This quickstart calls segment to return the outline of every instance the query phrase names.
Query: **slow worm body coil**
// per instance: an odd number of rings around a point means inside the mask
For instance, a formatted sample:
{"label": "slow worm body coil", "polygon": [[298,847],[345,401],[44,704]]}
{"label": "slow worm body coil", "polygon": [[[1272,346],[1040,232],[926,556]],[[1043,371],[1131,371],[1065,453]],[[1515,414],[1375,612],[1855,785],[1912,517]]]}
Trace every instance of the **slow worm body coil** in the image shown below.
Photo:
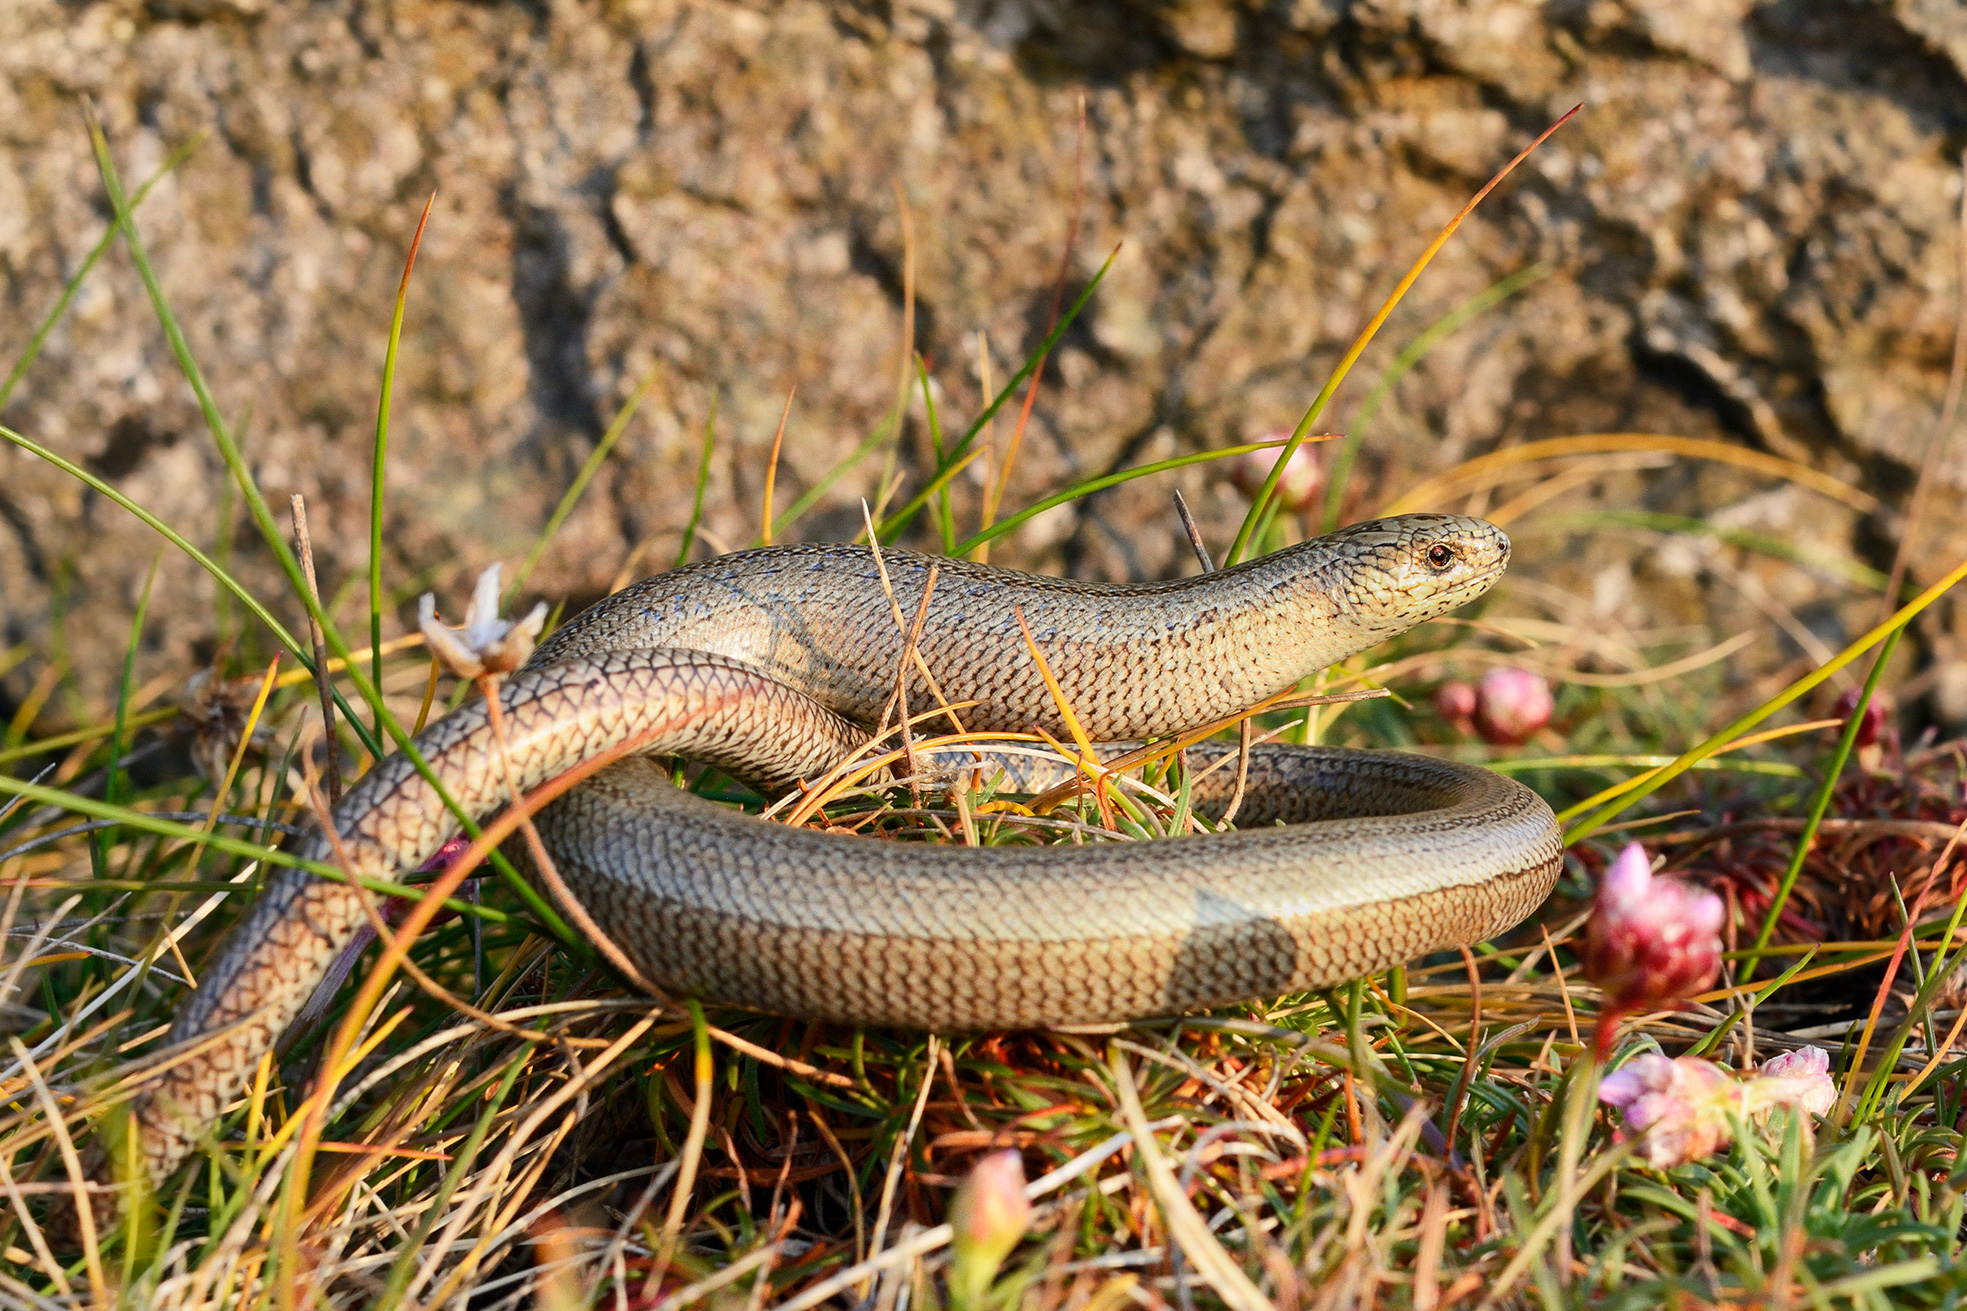
{"label": "slow worm body coil", "polygon": [[[948,1031],[1133,1019],[1332,984],[1510,928],[1545,898],[1561,865],[1561,840],[1549,808],[1525,787],[1476,767],[1403,753],[1271,746],[1254,751],[1237,833],[1130,842],[969,847],[858,839],[762,821],[671,788],[645,758],[613,764],[542,812],[537,822],[559,869],[587,910],[653,981],[673,991],[806,1018]],[[1085,733],[1099,743],[1163,735],[1234,714],[1319,670],[1479,595],[1503,572],[1509,542],[1488,523],[1418,514],[1360,525],[1228,570],[1173,582],[1120,586],[1072,582],[892,551],[884,556],[893,599],[866,547],[792,546],[736,554],[654,577],[607,598],[561,627],[499,690],[515,785],[528,789],[613,746],[712,764],[771,793],[815,777],[862,744],[898,685],[906,643],[894,609],[912,619],[936,567],[917,649],[969,730],[1068,732],[1017,622],[1021,615]],[[179,1016],[171,1037],[199,1048],[169,1069],[137,1111],[143,1161],[153,1178],[164,1177],[209,1128],[366,918],[359,895],[345,885],[288,870],[271,879]],[[395,756],[359,780],[334,813],[340,850],[316,835],[302,854],[382,878],[417,866],[460,829],[427,781]],[[482,701],[432,724],[418,747],[464,808],[482,817],[510,798]],[[1010,760],[946,751],[938,766],[1011,769],[1021,791],[1049,783]],[[1220,813],[1235,780],[1233,764],[1196,786],[1196,810]],[[934,700],[912,667],[908,699],[919,712]],[[1192,766],[1225,748],[1197,748]]]}

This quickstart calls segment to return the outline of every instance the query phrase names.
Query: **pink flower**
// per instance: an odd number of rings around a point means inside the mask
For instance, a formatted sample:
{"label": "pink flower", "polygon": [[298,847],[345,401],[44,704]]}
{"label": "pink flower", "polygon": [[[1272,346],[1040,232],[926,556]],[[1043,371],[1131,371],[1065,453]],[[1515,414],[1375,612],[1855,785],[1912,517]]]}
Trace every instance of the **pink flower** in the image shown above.
{"label": "pink flower", "polygon": [[1663,1169],[1703,1158],[1731,1141],[1736,1117],[1760,1116],[1779,1106],[1793,1106],[1818,1115],[1827,1111],[1834,1097],[1826,1052],[1813,1047],[1776,1057],[1748,1079],[1736,1079],[1718,1065],[1691,1056],[1672,1059],[1653,1053],[1640,1055],[1600,1082],[1599,1101],[1624,1111],[1621,1134],[1642,1135],[1638,1151],[1650,1166]]}
{"label": "pink flower", "polygon": [[1024,1193],[1025,1182],[1020,1155],[1012,1149],[988,1154],[976,1164],[950,1203],[948,1218],[953,1230],[953,1261],[949,1281],[952,1306],[960,1308],[980,1306],[1003,1261],[1016,1246],[1030,1225],[1032,1208]]}
{"label": "pink flower", "polygon": [[1450,681],[1439,686],[1432,702],[1437,715],[1451,725],[1464,732],[1474,732],[1473,718],[1476,712],[1478,701],[1476,689],[1470,684],[1460,681]]}
{"label": "pink flower", "polygon": [[1520,745],[1550,722],[1554,709],[1554,701],[1547,681],[1539,674],[1512,667],[1500,667],[1485,674],[1476,687],[1476,704],[1473,714],[1474,726],[1483,739],[1493,745]]}
{"label": "pink flower", "polygon": [[1719,973],[1722,945],[1718,936],[1726,911],[1718,896],[1678,881],[1654,878],[1645,850],[1636,843],[1629,845],[1603,874],[1588,924],[1582,964],[1585,977],[1606,993],[1600,1026],[1601,1056],[1611,1043],[1611,1024],[1620,1014],[1672,1004],[1708,986]]}
{"label": "pink flower", "polygon": [[1786,1103],[1798,1106],[1815,1115],[1826,1115],[1836,1100],[1836,1087],[1829,1074],[1828,1053],[1823,1049],[1807,1046],[1797,1050],[1780,1054],[1765,1062],[1752,1086],[1762,1089],[1760,1095],[1772,1104]]}
{"label": "pink flower", "polygon": [[[1273,493],[1281,508],[1294,512],[1302,512],[1313,504],[1323,487],[1324,473],[1322,447],[1308,439],[1291,456]],[[1248,496],[1254,498],[1263,485],[1282,450],[1281,446],[1247,453],[1236,462],[1232,472],[1232,482]],[[1287,429],[1264,434],[1259,440],[1285,440],[1291,435]]]}
{"label": "pink flower", "polygon": [[1624,1110],[1623,1132],[1643,1136],[1639,1151],[1648,1164],[1661,1169],[1703,1158],[1731,1140],[1730,1113],[1735,1104],[1733,1093],[1740,1085],[1718,1066],[1696,1058],[1672,1059],[1653,1053],[1639,1055],[1601,1082],[1598,1092],[1600,1102]]}
{"label": "pink flower", "polygon": [[[1853,744],[1860,749],[1870,747],[1877,743],[1886,725],[1889,710],[1883,693],[1876,691],[1865,707],[1863,718],[1858,727]],[[1856,710],[1861,688],[1853,687],[1841,695],[1835,704],[1834,715],[1848,720]]]}

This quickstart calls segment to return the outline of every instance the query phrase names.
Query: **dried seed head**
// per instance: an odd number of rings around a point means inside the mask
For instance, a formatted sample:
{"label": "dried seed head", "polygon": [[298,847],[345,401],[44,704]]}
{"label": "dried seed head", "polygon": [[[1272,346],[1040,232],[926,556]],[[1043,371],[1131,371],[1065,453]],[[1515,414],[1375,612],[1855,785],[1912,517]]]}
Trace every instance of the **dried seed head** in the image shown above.
{"label": "dried seed head", "polygon": [[[216,786],[224,780],[264,680],[259,674],[226,679],[215,666],[201,670],[186,681],[181,707],[192,733],[188,749],[194,765],[201,776]],[[254,727],[253,739],[248,745],[248,751],[263,749],[271,731],[263,721]]]}
{"label": "dried seed head", "polygon": [[485,674],[501,674],[520,667],[530,655],[544,625],[547,609],[542,601],[522,620],[514,622],[498,618],[500,565],[494,563],[480,575],[462,629],[450,629],[437,622],[435,596],[427,592],[419,599],[418,624],[432,653],[449,672],[461,678],[476,678]]}

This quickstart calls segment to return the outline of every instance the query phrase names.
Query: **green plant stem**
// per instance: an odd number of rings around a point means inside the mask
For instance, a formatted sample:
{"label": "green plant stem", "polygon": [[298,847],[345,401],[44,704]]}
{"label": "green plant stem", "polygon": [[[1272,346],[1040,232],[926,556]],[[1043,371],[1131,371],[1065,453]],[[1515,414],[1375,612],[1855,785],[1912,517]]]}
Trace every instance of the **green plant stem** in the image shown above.
{"label": "green plant stem", "polygon": [[[144,626],[155,582],[165,554],[160,548],[148,573],[137,603],[120,682],[108,762],[105,768],[104,803],[116,806],[122,775],[121,761],[125,748],[129,704],[135,689],[135,666]],[[109,850],[113,845],[116,829],[112,827],[98,831],[93,844],[93,871],[99,879],[106,875]]]}
{"label": "green plant stem", "polygon": [[[114,242],[123,224],[120,217],[111,223],[65,284],[56,301],[42,321],[4,383],[0,385],[0,412],[4,410],[18,386],[37,358],[52,332],[66,312],[87,277]],[[157,171],[139,187],[130,200],[129,208],[132,213],[140,207],[154,187],[183,163],[204,141],[206,134],[201,132],[169,155]]]}
{"label": "green plant stem", "polygon": [[528,579],[566,519],[623,434],[657,379],[657,374],[653,372],[619,410],[557,505],[505,592],[503,604],[509,607],[516,601]]}
{"label": "green plant stem", "polygon": [[[112,820],[125,827],[183,841],[242,858],[303,871],[334,882],[349,882],[347,873],[334,865],[302,858],[292,854],[79,795],[72,792],[0,775],[0,793],[18,796],[35,803],[94,818]],[[416,901],[427,895],[421,887],[365,876],[355,880],[363,887],[377,894]],[[513,922],[510,915],[492,908],[447,898],[444,907],[500,924]],[[169,892],[179,886],[171,883],[141,883],[143,890]],[[238,885],[227,885],[225,890],[238,891]]]}
{"label": "green plant stem", "polygon": [[1416,260],[1361,333],[1354,340],[1293,431],[1256,496],[1222,565],[1230,568],[1242,558],[1259,526],[1263,523],[1285,468],[1334,394],[1392,312],[1437,253],[1480,202],[1531,153],[1584,106],[1578,105],[1562,116],[1500,170],[1465,205]]}
{"label": "green plant stem", "polygon": [[[1568,1083],[1564,1119],[1560,1140],[1556,1198],[1557,1211],[1566,1218],[1574,1214],[1579,1199],[1578,1174],[1595,1109],[1597,1091],[1603,1066],[1597,1043],[1588,1044],[1581,1059],[1573,1065]],[[1561,1222],[1555,1236],[1554,1265],[1559,1286],[1569,1286],[1572,1249],[1572,1226]]]}
{"label": "green plant stem", "polygon": [[414,1260],[445,1216],[447,1206],[482,1147],[507,1098],[533,1053],[529,1050],[510,1062],[468,1137],[452,1156],[450,1167],[417,1228],[399,1250],[374,1311],[391,1311],[401,1303],[415,1269]]}
{"label": "green plant stem", "polygon": [[1647,782],[1608,802],[1565,832],[1564,842],[1568,846],[1593,833],[1610,820],[1680,776],[1700,760],[1706,759],[1824,682],[1860,656],[1906,626],[1915,617],[1967,576],[1967,562],[1963,562],[1878,626],[1861,636],[1828,662],[1686,752]]}
{"label": "green plant stem", "polygon": [[693,548],[698,527],[701,523],[707,486],[715,443],[715,426],[718,402],[717,392],[712,390],[695,486],[691,514],[683,530],[681,544],[671,568],[680,568],[686,563]]}
{"label": "green plant stem", "polygon": [[1327,484],[1320,531],[1328,534],[1338,528],[1346,490],[1366,431],[1383,403],[1400,381],[1439,343],[1501,302],[1553,272],[1552,266],[1539,261],[1504,277],[1437,319],[1401,349],[1376,381],[1349,424],[1346,437],[1337,450]]}
{"label": "green plant stem", "polygon": [[1846,723],[1830,760],[1810,813],[1798,837],[1790,862],[1766,912],[1752,948],[1739,973],[1742,983],[1751,981],[1798,879],[1821,824],[1833,799],[1836,787],[1855,744],[1869,704],[1904,629],[1900,627],[1893,630],[1884,640],[1853,711]]}
{"label": "green plant stem", "polygon": [[[408,292],[414,264],[435,197],[434,191],[424,208],[410,245],[393,310],[383,365],[372,457],[369,558],[368,562],[370,643],[373,654],[371,676],[378,688],[383,680],[381,614],[384,595],[381,576],[386,459],[394,382]],[[379,708],[376,729],[379,736],[383,731]]]}
{"label": "green plant stem", "polygon": [[[939,488],[954,474],[956,467],[968,454],[977,436],[1063,337],[1103,281],[1120,249],[1118,245],[1063,315],[1037,351],[1032,354],[976,417],[960,439],[949,448],[932,478],[942,480],[932,486]],[[878,527],[883,541],[893,540],[904,531],[927,497],[918,495],[907,506],[884,519]],[[972,546],[997,535],[995,531],[970,538]]]}
{"label": "green plant stem", "polygon": [[1089,479],[1061,492],[1038,501],[1014,514],[996,521],[988,528],[959,543],[951,554],[964,557],[977,546],[1004,536],[1031,518],[1057,506],[1135,479],[1193,465],[1237,457],[1254,451],[1277,448],[1276,442],[1258,442],[1209,451],[1195,452]]}

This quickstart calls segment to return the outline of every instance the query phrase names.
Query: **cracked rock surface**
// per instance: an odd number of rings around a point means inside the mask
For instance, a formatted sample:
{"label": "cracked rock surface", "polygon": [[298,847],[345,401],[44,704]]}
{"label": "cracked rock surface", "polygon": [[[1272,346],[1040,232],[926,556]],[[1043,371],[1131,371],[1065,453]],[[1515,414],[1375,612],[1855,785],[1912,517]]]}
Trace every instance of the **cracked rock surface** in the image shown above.
{"label": "cracked rock surface", "polygon": [[[325,589],[359,629],[376,398],[392,298],[423,202],[437,196],[410,292],[389,452],[385,536],[394,632],[422,586],[451,595],[488,560],[521,558],[624,399],[653,376],[647,403],[545,557],[530,590],[577,604],[675,557],[713,394],[718,432],[701,551],[755,536],[767,456],[788,388],[796,387],[775,498],[782,509],[881,423],[898,394],[905,283],[940,417],[958,429],[977,411],[980,358],[1000,383],[1042,337],[1073,208],[1080,94],[1085,108],[1082,209],[1068,295],[1123,241],[1110,276],[1051,362],[1004,505],[1010,511],[1072,479],[1289,427],[1408,262],[1495,168],[1574,102],[1586,108],[1467,222],[1403,306],[1321,427],[1346,430],[1398,346],[1502,277],[1541,264],[1526,288],[1436,345],[1370,416],[1350,515],[1366,514],[1426,474],[1497,446],[1577,433],[1644,431],[1719,438],[1814,465],[1884,499],[1859,510],[1716,465],[1626,461],[1525,524],[1518,559],[1593,624],[1773,626],[1764,664],[1848,639],[1878,608],[1850,578],[1642,529],[1584,534],[1573,521],[1604,500],[1789,535],[1875,570],[1888,570],[1905,498],[1934,430],[1953,351],[1961,148],[1967,145],[1967,10],[1934,0],[1274,0],[1270,3],[970,0],[854,4],[407,0],[9,0],[0,13],[0,362],[11,363],[108,224],[80,107],[96,108],[131,189],[196,140],[137,215],[166,294],[272,505],[305,492]],[[0,419],[111,481],[270,595],[280,588],[121,248],[92,273]],[[0,447],[0,711],[11,715],[55,659],[75,672],[36,723],[43,729],[106,704],[158,539],[121,510],[34,458]],[[1193,570],[1162,479],[1131,484],[1031,524],[994,551],[996,561],[1106,578]],[[143,674],[196,665],[242,624],[193,564],[166,552],[141,653]],[[1967,453],[1946,460],[1911,572],[1930,580],[1967,550]],[[1967,721],[1967,636],[1941,621],[1923,636],[1937,714]],[[1190,470],[1180,482],[1220,554],[1244,508],[1224,473]],[[846,477],[794,535],[851,536],[880,457]],[[929,442],[918,395],[898,466],[917,487]],[[955,482],[958,524],[975,525],[980,476]]]}

